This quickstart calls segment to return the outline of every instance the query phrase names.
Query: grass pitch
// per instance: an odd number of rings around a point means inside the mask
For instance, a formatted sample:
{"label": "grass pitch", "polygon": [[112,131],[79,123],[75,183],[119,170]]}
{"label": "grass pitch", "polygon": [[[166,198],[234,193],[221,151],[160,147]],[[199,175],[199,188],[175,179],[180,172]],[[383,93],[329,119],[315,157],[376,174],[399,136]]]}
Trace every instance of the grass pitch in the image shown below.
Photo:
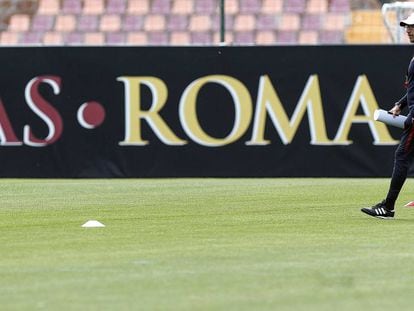
{"label": "grass pitch", "polygon": [[[388,179],[142,179],[84,180],[20,180],[0,179],[0,310],[308,310],[412,310],[414,290],[414,209],[401,207],[414,198],[414,182],[408,181],[398,202],[396,220],[378,220],[361,213],[359,208],[379,202],[388,190]],[[106,228],[81,228],[82,223],[94,218],[105,224]]]}

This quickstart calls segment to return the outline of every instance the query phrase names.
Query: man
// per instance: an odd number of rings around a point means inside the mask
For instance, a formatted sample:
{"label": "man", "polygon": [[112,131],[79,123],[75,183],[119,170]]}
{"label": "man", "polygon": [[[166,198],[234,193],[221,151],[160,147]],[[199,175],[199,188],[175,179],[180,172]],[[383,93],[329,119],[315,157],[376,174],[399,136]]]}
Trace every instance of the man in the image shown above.
{"label": "man", "polygon": [[[414,158],[414,128],[413,124],[414,112],[414,57],[409,64],[406,79],[406,83],[407,91],[403,98],[400,99],[389,112],[395,116],[399,115],[403,108],[408,107],[408,112],[400,142],[395,153],[394,166],[389,189],[385,200],[369,208],[362,208],[361,211],[371,216],[384,219],[393,219],[395,211],[394,210],[394,206],[403,185],[407,177],[408,170]],[[405,27],[407,35],[411,43],[414,43],[414,13],[400,22],[400,26]]]}

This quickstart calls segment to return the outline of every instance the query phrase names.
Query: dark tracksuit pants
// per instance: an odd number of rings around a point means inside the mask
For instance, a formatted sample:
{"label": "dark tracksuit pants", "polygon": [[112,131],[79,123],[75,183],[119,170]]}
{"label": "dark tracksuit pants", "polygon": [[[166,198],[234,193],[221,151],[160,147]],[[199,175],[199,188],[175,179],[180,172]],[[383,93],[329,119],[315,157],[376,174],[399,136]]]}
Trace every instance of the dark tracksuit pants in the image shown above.
{"label": "dark tracksuit pants", "polygon": [[409,128],[404,130],[400,141],[399,145],[396,150],[394,160],[394,166],[389,190],[387,195],[386,202],[386,206],[390,209],[394,209],[394,204],[405,181],[407,177],[408,170],[414,158],[414,125]]}

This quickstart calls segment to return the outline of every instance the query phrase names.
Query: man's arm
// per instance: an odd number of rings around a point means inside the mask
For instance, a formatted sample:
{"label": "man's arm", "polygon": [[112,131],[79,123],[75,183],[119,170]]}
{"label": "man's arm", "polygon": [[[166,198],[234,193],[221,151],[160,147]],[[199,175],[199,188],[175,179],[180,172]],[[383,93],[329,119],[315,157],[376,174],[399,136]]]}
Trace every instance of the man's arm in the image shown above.
{"label": "man's arm", "polygon": [[400,100],[396,102],[393,108],[388,111],[393,114],[395,116],[399,115],[403,109],[407,106],[407,95],[404,95]]}
{"label": "man's arm", "polygon": [[401,110],[406,107],[408,102],[407,99],[407,94],[406,94],[395,104],[398,105],[399,105]]}

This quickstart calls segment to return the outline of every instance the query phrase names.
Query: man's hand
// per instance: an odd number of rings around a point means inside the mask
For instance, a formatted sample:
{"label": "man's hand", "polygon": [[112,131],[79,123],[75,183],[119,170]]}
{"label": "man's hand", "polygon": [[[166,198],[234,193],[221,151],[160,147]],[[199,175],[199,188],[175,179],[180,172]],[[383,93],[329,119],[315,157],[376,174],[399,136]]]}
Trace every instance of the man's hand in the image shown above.
{"label": "man's hand", "polygon": [[400,105],[397,104],[396,103],[392,109],[388,111],[389,113],[393,114],[394,117],[399,115],[401,112],[401,110]]}

